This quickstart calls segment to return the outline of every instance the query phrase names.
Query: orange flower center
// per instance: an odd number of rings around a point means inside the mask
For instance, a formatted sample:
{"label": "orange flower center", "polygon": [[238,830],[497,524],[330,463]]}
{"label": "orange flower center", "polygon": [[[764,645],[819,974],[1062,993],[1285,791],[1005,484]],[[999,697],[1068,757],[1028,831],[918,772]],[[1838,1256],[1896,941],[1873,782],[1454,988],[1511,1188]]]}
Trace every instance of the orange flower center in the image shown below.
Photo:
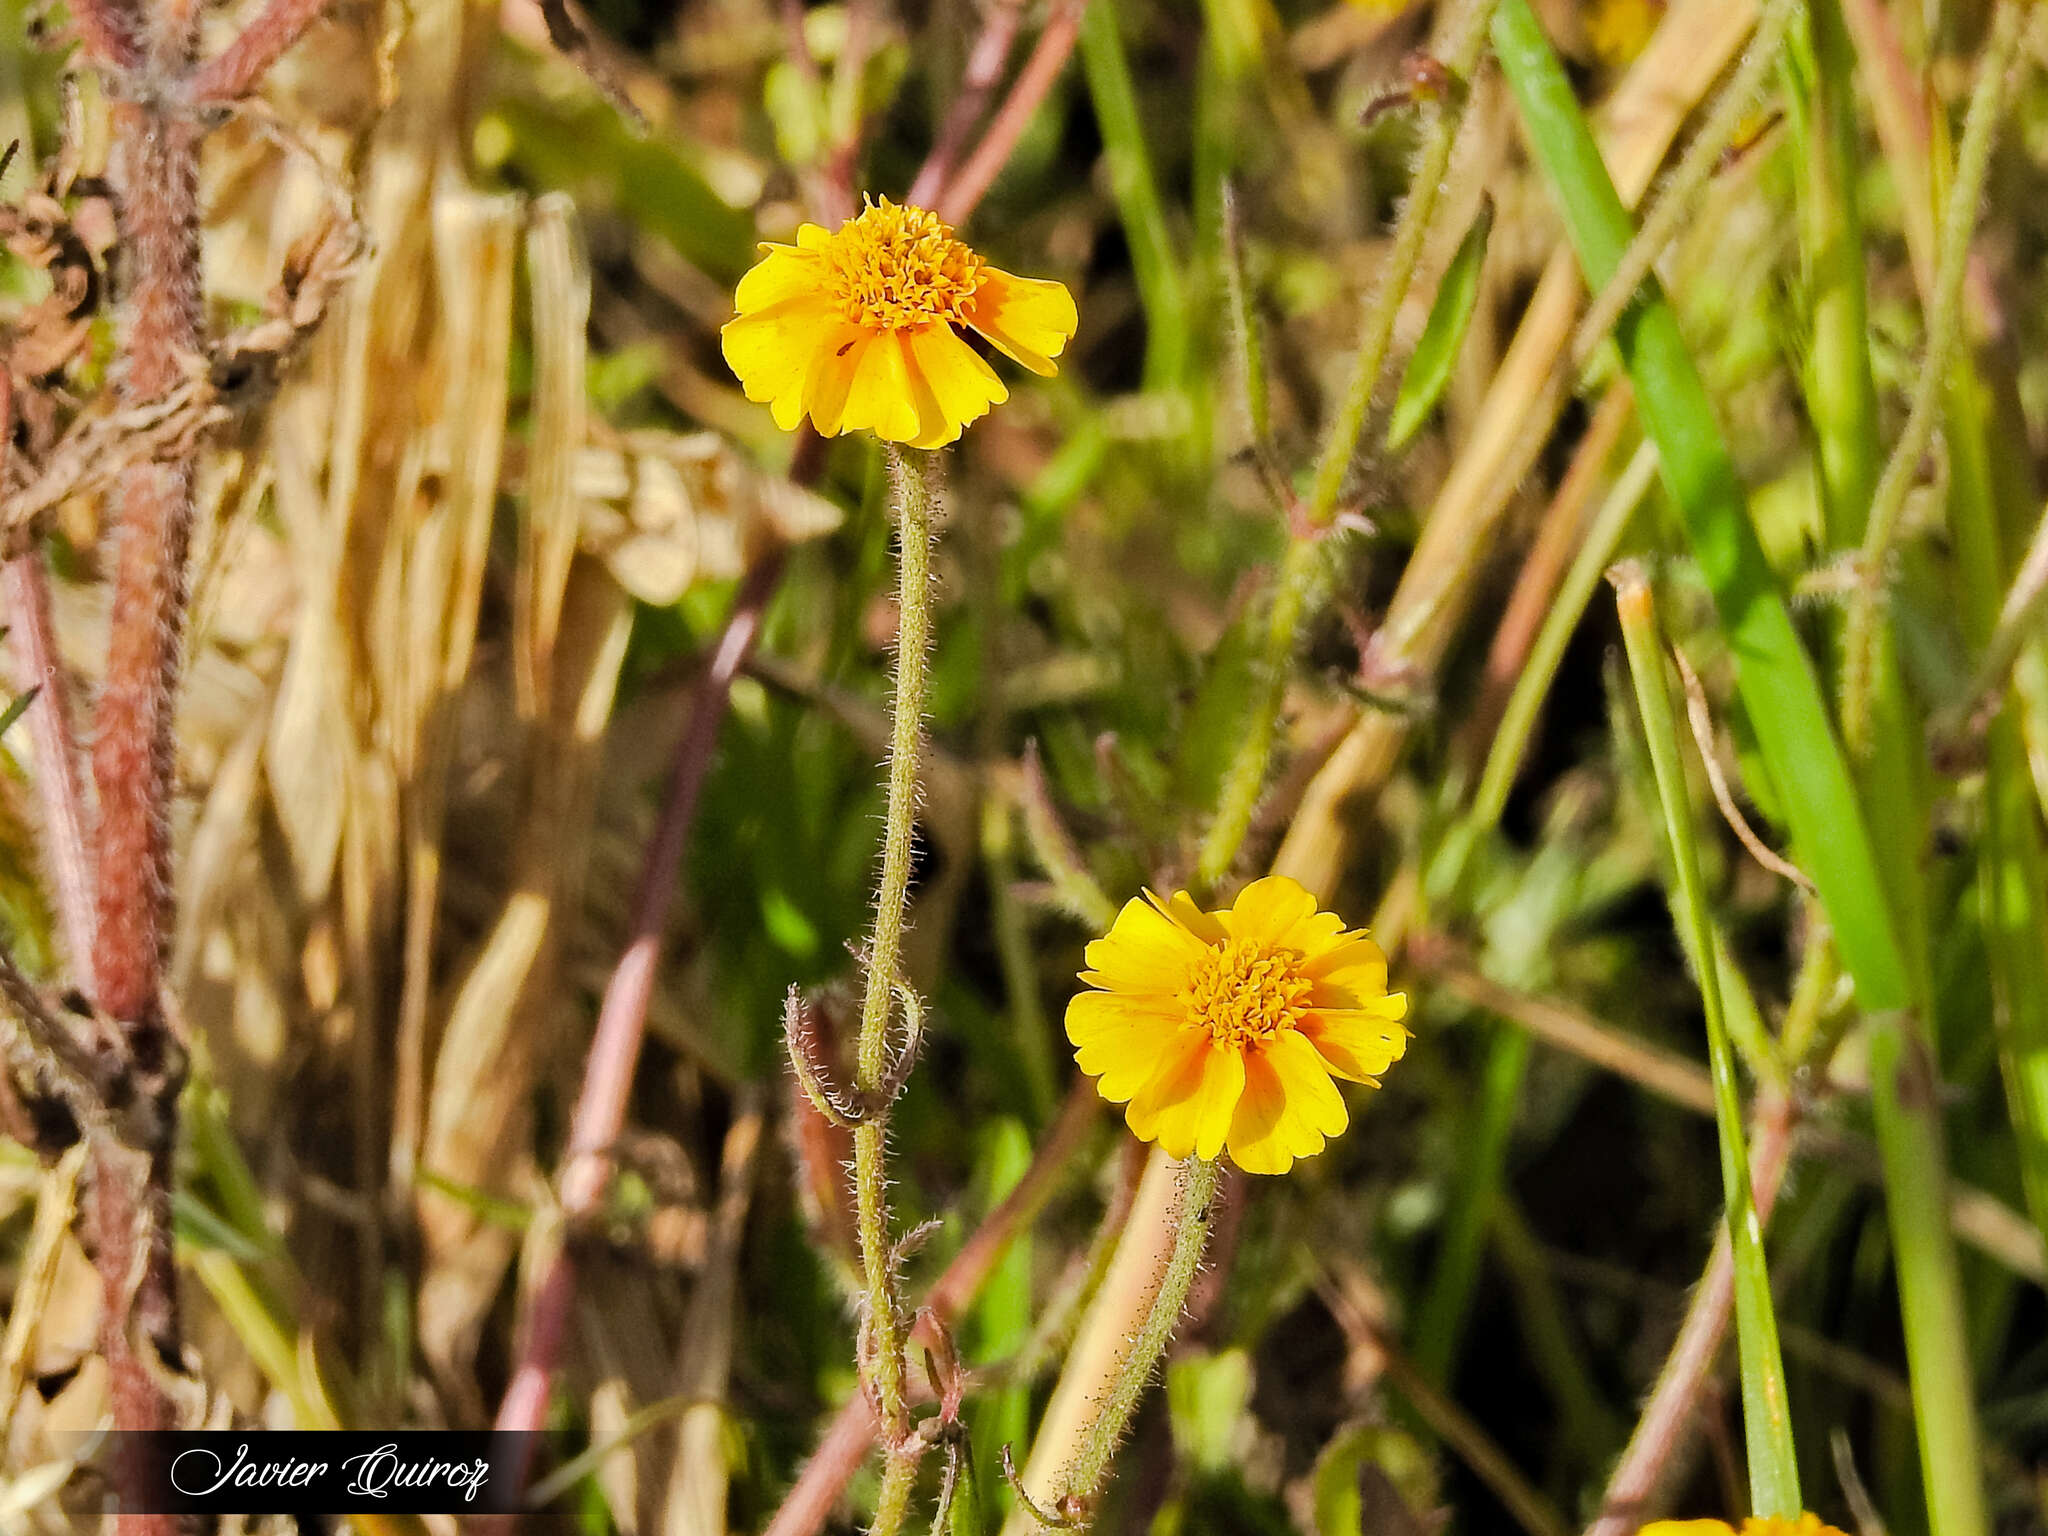
{"label": "orange flower center", "polygon": [[950,228],[927,210],[896,205],[884,199],[845,223],[821,250],[832,298],[849,322],[875,329],[905,329],[940,321],[958,322],[982,280],[983,260],[954,236]]}
{"label": "orange flower center", "polygon": [[1289,950],[1275,951],[1250,941],[1232,940],[1219,947],[1209,947],[1195,965],[1179,1000],[1188,1008],[1191,1022],[1207,1027],[1218,1044],[1247,1045],[1297,1024],[1306,1010],[1313,982],[1299,972],[1300,953]]}

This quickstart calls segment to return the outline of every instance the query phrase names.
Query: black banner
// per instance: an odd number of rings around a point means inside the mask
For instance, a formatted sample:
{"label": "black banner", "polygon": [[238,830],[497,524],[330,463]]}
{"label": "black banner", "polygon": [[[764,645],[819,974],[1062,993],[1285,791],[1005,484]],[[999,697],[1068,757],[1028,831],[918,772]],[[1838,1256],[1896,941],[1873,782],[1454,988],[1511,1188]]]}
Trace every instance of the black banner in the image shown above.
{"label": "black banner", "polygon": [[192,1432],[114,1432],[103,1435],[87,1459],[104,1472],[114,1507],[131,1512],[199,1515],[393,1513],[507,1514],[520,1510],[540,1436],[434,1431],[257,1432],[196,1431]]}

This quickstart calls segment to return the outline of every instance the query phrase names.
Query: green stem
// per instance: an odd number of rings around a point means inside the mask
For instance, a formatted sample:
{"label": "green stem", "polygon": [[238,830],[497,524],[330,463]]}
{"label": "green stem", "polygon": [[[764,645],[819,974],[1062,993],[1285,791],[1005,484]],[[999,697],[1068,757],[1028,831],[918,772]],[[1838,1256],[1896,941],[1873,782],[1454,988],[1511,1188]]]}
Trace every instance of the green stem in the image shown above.
{"label": "green stem", "polygon": [[[1811,341],[1804,385],[1816,439],[1825,527],[1834,546],[1854,545],[1864,537],[1881,461],[1877,391],[1870,363],[1865,228],[1858,191],[1862,162],[1855,93],[1853,50],[1837,0],[1810,0],[1808,11],[1814,65],[1809,135],[1800,188],[1801,238],[1812,304]],[[1926,1017],[1931,997],[1922,864],[1927,810],[1922,734],[1887,630],[1878,636],[1869,659],[1872,694],[1868,749],[1854,765],[1859,791],[1902,940],[1913,1000]]]}
{"label": "green stem", "polygon": [[1508,1022],[1495,1025],[1479,1090],[1479,1103],[1463,1138],[1465,1145],[1443,1224],[1439,1249],[1413,1334],[1412,1361],[1429,1385],[1442,1390],[1450,1385],[1470,1300],[1478,1277],[1486,1240],[1505,1181],[1508,1151],[1534,1038],[1518,1025]]}
{"label": "green stem", "polygon": [[1216,1161],[1190,1158],[1178,1170],[1175,1237],[1162,1282],[1143,1323],[1071,1469],[1068,1486],[1085,1499],[1096,1493],[1139,1401],[1151,1381],[1179,1321],[1205,1249],[1211,1222],[1211,1207],[1220,1171]]}
{"label": "green stem", "polygon": [[[1998,1043],[2025,1194],[2036,1223],[2048,1235],[2048,956],[2040,940],[2048,908],[2048,855],[2039,832],[2019,713],[2001,706],[1988,722],[1977,887]],[[1950,522],[1955,535],[1962,632],[1972,650],[1987,646],[1995,633],[2007,573],[1989,464],[1983,386],[1966,359],[1958,358],[1950,393]]]}
{"label": "green stem", "polygon": [[1662,255],[1695,216],[1695,200],[1720,166],[1724,153],[1751,114],[1799,8],[1797,0],[1767,0],[1748,49],[1733,78],[1716,99],[1704,127],[1692,138],[1678,166],[1665,178],[1653,204],[1644,212],[1641,227],[1614,274],[1603,283],[1574,335],[1573,358],[1581,366],[1614,325]]}
{"label": "green stem", "polygon": [[[1748,515],[1734,464],[1672,308],[1652,280],[1621,320],[1615,336],[1636,389],[1639,416],[1658,445],[1664,479],[1728,636],[1744,704],[1803,866],[1815,881],[1867,1020],[1874,1112],[1885,1173],[1914,1403],[1933,1536],[1983,1536],[1988,1529],[1960,1279],[1945,1207],[1945,1152],[1931,1061],[1913,1005],[1911,969],[1844,754],[1828,725],[1825,702]],[[1527,0],[1501,0],[1494,27],[1495,46],[1534,150],[1555,190],[1589,283],[1605,282],[1626,249],[1632,228],[1562,68]]]}
{"label": "green stem", "polygon": [[1937,426],[1961,322],[1962,291],[1969,249],[2009,77],[2029,7],[2018,0],[2002,0],[1996,12],[1969,103],[1954,175],[1944,207],[1933,305],[1926,318],[1927,340],[1906,423],[1874,493],[1860,557],[1862,570],[1848,616],[1842,702],[1843,728],[1853,748],[1862,749],[1868,733],[1878,637],[1883,624],[1884,571],[1905,502]]}
{"label": "green stem", "polygon": [[1291,539],[1285,554],[1267,625],[1250,720],[1225,775],[1217,811],[1203,840],[1195,879],[1202,893],[1213,889],[1229,870],[1245,838],[1264,787],[1296,633],[1317,575],[1319,541],[1310,536]]}
{"label": "green stem", "polygon": [[1482,53],[1495,0],[1465,0],[1448,25],[1442,62],[1451,77],[1450,89],[1435,108],[1375,295],[1368,309],[1350,386],[1319,460],[1307,506],[1308,520],[1317,527],[1329,524],[1388,356],[1397,317],[1414,277],[1461,126],[1469,80]]}
{"label": "green stem", "polygon": [[1172,388],[1183,382],[1188,356],[1188,310],[1181,272],[1168,229],[1119,28],[1120,7],[1106,2],[1087,5],[1081,28],[1080,51],[1091,100],[1102,135],[1112,191],[1130,250],[1132,267],[1146,318],[1148,334],[1144,379],[1148,389]]}
{"label": "green stem", "polygon": [[[1323,450],[1305,510],[1307,527],[1296,527],[1286,552],[1268,624],[1251,717],[1227,773],[1216,815],[1203,842],[1196,876],[1202,890],[1211,889],[1224,877],[1243,842],[1265,782],[1296,633],[1316,575],[1319,534],[1330,522],[1390,350],[1396,321],[1415,276],[1461,125],[1469,78],[1483,50],[1494,0],[1466,0],[1449,24],[1444,61],[1453,83],[1435,111],[1373,300],[1368,307],[1351,384]],[[1249,341],[1251,318],[1233,255],[1231,302]],[[1255,433],[1263,434],[1263,376],[1247,375]]]}
{"label": "green stem", "polygon": [[934,454],[891,449],[889,460],[899,535],[899,622],[881,872],[867,966],[856,1065],[856,1086],[870,1114],[854,1131],[856,1221],[865,1290],[869,1365],[890,1453],[874,1531],[886,1536],[901,1523],[908,1495],[894,1447],[910,1430],[904,1355],[905,1333],[893,1259],[885,1168],[886,1106],[873,1103],[887,1076],[890,1024],[900,969],[903,930],[913,856],[920,744],[927,688],[931,621],[930,562],[933,514],[939,491],[939,468]]}
{"label": "green stem", "polygon": [[1456,888],[1471,848],[1497,826],[1523,761],[1525,750],[1570,640],[1656,474],[1657,457],[1654,445],[1644,442],[1637,449],[1601,503],[1543,621],[1502,714],[1472,804],[1447,845],[1449,856],[1431,876],[1437,894],[1447,895]]}
{"label": "green stem", "polygon": [[1707,1034],[1735,1279],[1735,1303],[1746,1436],[1755,1511],[1759,1516],[1797,1518],[1802,1508],[1788,1398],[1766,1257],[1752,1192],[1739,1089],[1717,965],[1713,961],[1713,933],[1694,833],[1694,820],[1683,769],[1682,748],[1648,585],[1638,568],[1630,564],[1616,574],[1623,634],[1660,798],[1686,920],[1691,928]]}

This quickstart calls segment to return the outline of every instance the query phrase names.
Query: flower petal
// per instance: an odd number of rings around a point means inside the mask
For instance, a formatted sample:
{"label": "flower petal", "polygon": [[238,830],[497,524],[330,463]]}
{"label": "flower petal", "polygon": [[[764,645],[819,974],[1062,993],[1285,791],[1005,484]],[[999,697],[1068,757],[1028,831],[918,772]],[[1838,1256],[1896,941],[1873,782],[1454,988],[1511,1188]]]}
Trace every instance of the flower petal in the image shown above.
{"label": "flower petal", "polygon": [[1300,968],[1302,974],[1317,982],[1315,1001],[1317,1006],[1339,1008],[1366,1006],[1386,995],[1387,960],[1379,945],[1364,934],[1352,934],[1342,942],[1318,952],[1310,950]]}
{"label": "flower petal", "polygon": [[1228,941],[1229,934],[1216,915],[1199,909],[1187,892],[1177,892],[1161,904],[1155,895],[1153,900],[1174,922],[1185,928],[1207,944],[1220,946]]}
{"label": "flower petal", "polygon": [[1186,986],[1189,969],[1208,947],[1141,896],[1126,902],[1107,935],[1088,944],[1084,956],[1087,967],[1081,974],[1081,980],[1119,992],[1171,996]]}
{"label": "flower petal", "polygon": [[821,226],[808,222],[801,225],[797,233],[796,244],[798,248],[808,252],[822,250],[830,243],[831,234]]}
{"label": "flower petal", "polygon": [[994,268],[984,268],[979,286],[962,312],[968,324],[1014,360],[1036,373],[1049,376],[1057,371],[1051,360],[1060,354],[1078,327],[1078,317],[1073,298],[1062,284],[1054,281],[1018,277]]}
{"label": "flower petal", "polygon": [[1245,1080],[1244,1052],[1234,1048],[1219,1047],[1204,1028],[1183,1028],[1165,1064],[1131,1101],[1125,1116],[1132,1132],[1142,1140],[1156,1141],[1168,1155],[1181,1160],[1191,1155],[1213,1157],[1223,1148]]}
{"label": "flower petal", "polygon": [[815,253],[786,245],[763,243],[763,258],[741,278],[735,293],[735,307],[740,316],[754,313],[795,298],[821,295],[822,262]]}
{"label": "flower petal", "polygon": [[732,320],[721,329],[723,354],[749,400],[773,405],[778,424],[788,431],[802,418],[804,385],[813,362],[816,337],[832,322],[831,312],[818,300],[801,296]]}
{"label": "flower petal", "polygon": [[1291,1105],[1300,1109],[1309,1125],[1326,1137],[1340,1134],[1349,1124],[1348,1110],[1320,1057],[1308,1040],[1296,1030],[1282,1029],[1264,1041],[1265,1054],[1281,1078]]}
{"label": "flower petal", "polygon": [[1286,1096],[1278,1076],[1260,1052],[1250,1052],[1244,1059],[1245,1084],[1226,1139],[1231,1160],[1244,1172],[1258,1174],[1281,1174],[1289,1170],[1296,1155],[1291,1137],[1296,1128],[1289,1123]]}
{"label": "flower petal", "polygon": [[861,349],[838,428],[842,433],[869,428],[886,441],[908,442],[919,436],[919,421],[903,350],[885,335],[863,332],[870,344]]}
{"label": "flower petal", "polygon": [[914,446],[927,449],[955,441],[965,426],[1008,398],[1008,390],[987,363],[947,324],[941,323],[898,332],[906,347],[913,378],[920,376],[929,387],[929,399],[920,411],[922,431]]}
{"label": "flower petal", "polygon": [[1066,1033],[1076,1048],[1076,1059],[1082,1073],[1099,1078],[1098,1091],[1110,1102],[1122,1102],[1134,1096],[1155,1073],[1173,1045],[1186,1016],[1164,999],[1128,996],[1113,992],[1087,991],[1076,994],[1068,1003],[1065,1018]]}
{"label": "flower petal", "polygon": [[1405,994],[1388,1000],[1400,1004],[1389,1012],[1368,1010],[1318,1010],[1304,1015],[1298,1032],[1310,1042],[1329,1072],[1354,1081],[1376,1083],[1380,1075],[1404,1055],[1410,1032],[1397,1021],[1405,1010]]}
{"label": "flower petal", "polygon": [[1284,876],[1270,876],[1249,883],[1239,893],[1231,909],[1217,917],[1232,938],[1274,947],[1283,945],[1299,924],[1317,915],[1316,898],[1295,880]]}
{"label": "flower petal", "polygon": [[1327,1137],[1341,1132],[1349,1121],[1345,1107],[1314,1048],[1294,1030],[1283,1030],[1264,1042],[1263,1048],[1245,1052],[1245,1086],[1227,1137],[1230,1155],[1240,1168],[1253,1173],[1284,1173],[1296,1158],[1320,1152]]}
{"label": "flower petal", "polygon": [[872,336],[860,327],[835,319],[812,339],[812,363],[803,387],[803,404],[819,434],[831,437],[856,425],[844,420],[853,382],[873,342]]}

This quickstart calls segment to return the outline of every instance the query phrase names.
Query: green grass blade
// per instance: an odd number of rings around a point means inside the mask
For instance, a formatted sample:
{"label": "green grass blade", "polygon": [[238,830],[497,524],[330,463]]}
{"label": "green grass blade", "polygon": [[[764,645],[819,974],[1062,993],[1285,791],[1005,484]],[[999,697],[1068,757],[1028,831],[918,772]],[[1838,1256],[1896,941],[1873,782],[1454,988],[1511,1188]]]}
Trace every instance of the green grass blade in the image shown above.
{"label": "green grass blade", "polygon": [[[1815,881],[1868,1022],[1873,1108],[1885,1171],[1921,1457],[1934,1536],[1983,1536],[1988,1529],[1960,1283],[1945,1207],[1945,1156],[1931,1064],[1917,1020],[1905,954],[1844,754],[1830,727],[1822,691],[1764,558],[1709,397],[1686,348],[1675,313],[1652,282],[1615,334],[1636,389],[1639,415],[1659,449],[1664,479],[1728,635],[1744,703],[1803,865]],[[1611,277],[1630,241],[1631,226],[1555,53],[1526,0],[1504,0],[1494,19],[1494,44],[1533,148],[1556,193],[1590,287]]]}
{"label": "green grass blade", "polygon": [[[1798,189],[1802,254],[1810,296],[1810,343],[1803,385],[1815,436],[1822,506],[1829,542],[1837,548],[1860,545],[1882,463],[1877,392],[1870,361],[1865,232],[1858,187],[1862,164],[1854,91],[1854,56],[1837,0],[1811,0],[1808,9],[1812,57],[1810,126]],[[1864,806],[1886,808],[1869,825],[1906,954],[1914,1003],[1932,1027],[1921,851],[1925,845],[1928,799],[1920,720],[1908,701],[1888,625],[1874,648],[1871,748],[1854,766]]]}
{"label": "green grass blade", "polygon": [[1103,141],[1112,191],[1130,249],[1131,263],[1147,320],[1146,384],[1154,388],[1173,387],[1185,377],[1189,347],[1187,302],[1178,259],[1168,229],[1119,28],[1117,5],[1088,5],[1079,38],[1084,71]]}
{"label": "green grass blade", "polygon": [[[1977,884],[1999,1045],[2026,1200],[2036,1223],[2048,1235],[2048,950],[2041,941],[2048,915],[2048,851],[2043,848],[2018,712],[2010,697],[1988,725]],[[1956,542],[1963,633],[1971,651],[1981,653],[1995,632],[2008,576],[1991,477],[1982,387],[1966,359],[1957,363],[1949,392],[1947,432],[1951,443],[1950,518]]]}
{"label": "green grass blade", "polygon": [[[1821,892],[1867,1010],[1878,1011],[1907,1005],[1907,977],[1845,758],[1829,727],[1825,699],[1757,539],[1715,411],[1686,347],[1674,313],[1653,282],[1616,330],[1636,390],[1638,413],[1660,453],[1660,471],[1729,636],[1744,702],[1806,867]],[[1633,230],[1562,68],[1525,0],[1505,0],[1494,21],[1495,44],[1534,147],[1558,197],[1590,286],[1599,286],[1619,265]]]}
{"label": "green grass blade", "polygon": [[[1735,1306],[1745,1426],[1753,1502],[1759,1516],[1794,1517],[1802,1510],[1789,1403],[1767,1262],[1749,1178],[1749,1163],[1733,1049],[1728,1030],[1718,966],[1709,960],[1696,966],[1706,1023],[1735,1280]],[[1714,937],[1694,833],[1694,819],[1685,780],[1680,737],[1647,580],[1632,562],[1616,577],[1622,628],[1680,895],[1679,909],[1691,933],[1692,952],[1705,958],[1713,955]]]}

